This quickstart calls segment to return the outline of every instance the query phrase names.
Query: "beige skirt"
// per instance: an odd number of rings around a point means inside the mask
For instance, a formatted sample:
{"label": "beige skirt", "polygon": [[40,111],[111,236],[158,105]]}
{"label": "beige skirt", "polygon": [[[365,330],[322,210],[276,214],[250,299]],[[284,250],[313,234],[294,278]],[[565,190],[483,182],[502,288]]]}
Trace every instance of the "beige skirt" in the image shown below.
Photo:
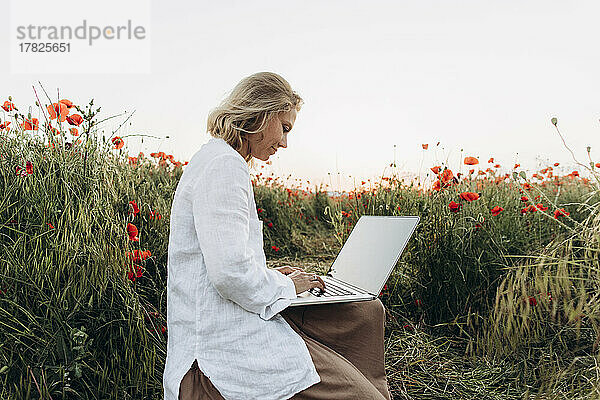
{"label": "beige skirt", "polygon": [[[289,307],[280,313],[293,329],[304,339],[321,381],[294,395],[289,399],[298,400],[351,400],[392,399],[385,374],[384,351],[384,338],[385,308],[379,299],[368,301]],[[179,400],[225,400],[199,368],[196,359],[182,380],[179,389]]]}

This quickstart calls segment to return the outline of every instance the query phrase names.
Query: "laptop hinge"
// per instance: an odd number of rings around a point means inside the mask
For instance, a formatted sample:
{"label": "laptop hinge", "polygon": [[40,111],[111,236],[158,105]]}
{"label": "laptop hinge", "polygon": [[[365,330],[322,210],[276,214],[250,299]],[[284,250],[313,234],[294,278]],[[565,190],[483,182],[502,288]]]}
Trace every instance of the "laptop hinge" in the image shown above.
{"label": "laptop hinge", "polygon": [[338,282],[342,284],[350,287],[363,294],[365,294],[366,293],[371,295],[377,297],[377,296],[361,288],[338,279],[332,276],[327,274],[328,277],[336,282]]}

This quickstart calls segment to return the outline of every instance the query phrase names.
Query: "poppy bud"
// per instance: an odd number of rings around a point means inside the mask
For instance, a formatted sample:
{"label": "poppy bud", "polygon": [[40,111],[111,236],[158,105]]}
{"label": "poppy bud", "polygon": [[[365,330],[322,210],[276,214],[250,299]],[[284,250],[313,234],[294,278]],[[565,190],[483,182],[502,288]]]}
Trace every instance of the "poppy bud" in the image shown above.
{"label": "poppy bud", "polygon": [[557,124],[557,118],[554,117],[551,119],[551,123],[556,126]]}
{"label": "poppy bud", "polygon": [[526,179],[526,175],[525,171],[520,171],[519,173],[519,177],[520,176],[524,179]]}

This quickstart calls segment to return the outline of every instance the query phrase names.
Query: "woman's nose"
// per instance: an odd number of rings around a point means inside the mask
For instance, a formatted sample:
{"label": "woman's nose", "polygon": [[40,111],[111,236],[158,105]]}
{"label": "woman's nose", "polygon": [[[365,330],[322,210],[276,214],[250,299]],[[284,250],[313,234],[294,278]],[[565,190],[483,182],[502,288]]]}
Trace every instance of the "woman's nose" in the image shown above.
{"label": "woman's nose", "polygon": [[287,135],[284,135],[282,139],[280,141],[279,146],[285,148],[287,148]]}

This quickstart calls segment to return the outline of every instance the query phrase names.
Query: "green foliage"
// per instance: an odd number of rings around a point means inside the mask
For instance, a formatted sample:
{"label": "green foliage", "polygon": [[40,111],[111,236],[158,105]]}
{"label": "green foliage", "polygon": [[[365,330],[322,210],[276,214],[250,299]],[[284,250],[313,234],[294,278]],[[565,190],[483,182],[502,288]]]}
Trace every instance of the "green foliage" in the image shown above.
{"label": "green foliage", "polygon": [[[90,144],[95,149],[86,152],[84,147],[67,149],[62,146],[46,147],[36,136],[19,138],[3,137],[0,143],[0,313],[0,388],[0,397],[28,398],[40,395],[46,398],[123,398],[144,397],[161,386],[162,378],[153,367],[165,358],[167,336],[160,331],[166,322],[163,311],[146,323],[143,318],[152,310],[164,310],[166,250],[168,242],[168,218],[159,221],[147,218],[149,208],[166,214],[180,172],[157,171],[147,159],[136,169],[131,168],[109,149],[102,149],[100,143]],[[124,253],[140,248],[140,244],[158,254],[145,260],[143,277],[134,282],[127,278],[128,260]],[[141,243],[129,241],[126,228],[128,222],[134,222],[140,230]],[[32,173],[22,176],[16,173],[17,166],[24,166],[28,160],[33,167]],[[136,200],[142,210],[137,216],[128,213],[130,200]]]}
{"label": "green foliage", "polygon": [[[590,188],[586,189],[584,185],[577,185],[554,196],[552,187],[535,187],[535,191],[522,193],[514,182],[495,183],[478,180],[464,180],[457,185],[437,191],[420,192],[397,182],[379,190],[358,192],[333,205],[331,215],[340,244],[344,242],[352,228],[361,215],[419,215],[420,222],[414,234],[389,281],[395,289],[390,301],[396,304],[411,304],[417,300],[421,305],[418,310],[429,324],[446,323],[466,315],[469,310],[483,312],[489,308],[499,279],[506,267],[512,265],[513,259],[505,256],[535,254],[555,237],[557,233],[569,231],[569,225],[560,224],[549,214],[552,210],[521,213],[522,208],[534,203],[530,201],[522,202],[521,197],[524,193],[540,204],[542,196],[554,198],[554,204],[569,204],[576,198],[582,198],[584,192],[590,193]],[[571,211],[572,226],[586,214],[569,205],[565,207]],[[475,201],[465,201],[458,196],[463,192],[478,192],[481,196]],[[463,205],[458,212],[451,211],[448,205],[452,200]],[[492,215],[490,210],[497,205],[505,209],[496,216]],[[537,190],[540,190],[540,200],[535,199]]]}

